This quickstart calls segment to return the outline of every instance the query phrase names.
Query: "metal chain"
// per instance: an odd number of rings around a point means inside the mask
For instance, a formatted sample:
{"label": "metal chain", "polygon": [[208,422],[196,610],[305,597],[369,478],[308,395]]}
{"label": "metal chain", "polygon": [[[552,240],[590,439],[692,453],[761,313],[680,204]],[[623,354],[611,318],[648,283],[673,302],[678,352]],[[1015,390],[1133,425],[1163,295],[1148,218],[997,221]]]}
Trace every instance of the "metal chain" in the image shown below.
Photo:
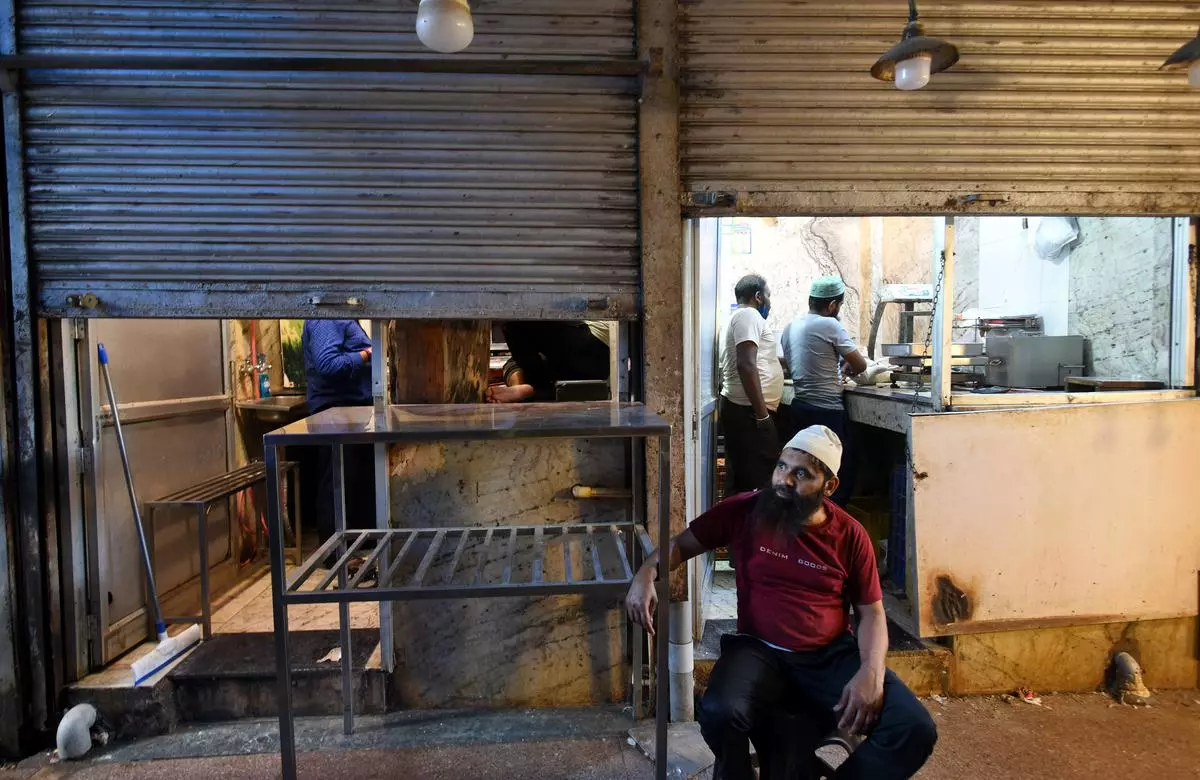
{"label": "metal chain", "polygon": [[[934,332],[935,319],[934,315],[941,297],[946,265],[946,254],[943,249],[938,276],[935,282],[933,297],[933,307],[924,346],[925,355],[922,355],[922,363],[927,356],[931,363],[931,379],[932,377],[932,360],[931,349]],[[911,443],[912,437],[911,432],[906,436],[905,450],[907,466],[911,473],[915,473],[915,463]],[[919,370],[917,386],[914,392],[912,406],[910,410],[910,420],[918,411],[923,372]],[[932,397],[932,381],[930,384]]]}
{"label": "metal chain", "polygon": [[[935,314],[941,295],[944,280],[946,265],[946,251],[942,250],[939,271],[935,284],[933,294],[933,303],[922,356],[922,364],[927,357],[931,363],[931,380],[932,378],[932,358],[931,349],[936,318]],[[923,385],[924,372],[919,370],[917,384],[913,397],[912,414],[916,412],[918,406],[919,394]],[[930,385],[932,393],[932,381]]]}

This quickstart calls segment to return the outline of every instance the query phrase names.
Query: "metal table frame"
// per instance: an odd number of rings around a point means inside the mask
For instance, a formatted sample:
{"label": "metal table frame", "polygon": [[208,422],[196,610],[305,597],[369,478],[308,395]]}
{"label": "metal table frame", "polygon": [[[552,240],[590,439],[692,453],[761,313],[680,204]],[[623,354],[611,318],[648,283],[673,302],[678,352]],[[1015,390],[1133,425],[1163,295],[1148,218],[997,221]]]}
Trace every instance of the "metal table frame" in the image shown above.
{"label": "metal table frame", "polygon": [[[351,603],[443,598],[532,597],[561,594],[606,593],[618,596],[627,590],[639,559],[653,546],[640,521],[642,443],[658,439],[658,548],[665,549],[669,541],[670,426],[638,404],[598,403],[528,404],[520,407],[472,406],[393,406],[377,411],[367,407],[332,409],[264,436],[282,774],[285,780],[295,779],[297,767],[288,628],[288,607],[293,604],[336,603],[339,609],[344,734],[352,734],[354,725],[354,695],[349,607]],[[632,440],[633,459],[633,512],[629,522],[540,526],[347,530],[343,458],[346,444],[377,444],[525,438],[599,438]],[[292,578],[287,577],[281,502],[281,464],[278,448],[293,445],[324,445],[333,449],[335,534],[313,553]],[[657,640],[654,645],[656,741],[655,777],[664,780],[667,772],[669,591],[669,567],[660,566],[655,584],[658,597]],[[485,549],[498,538],[507,556],[500,582],[485,582],[481,574],[490,554],[484,553],[467,583],[453,583],[465,547],[473,534],[486,534]],[[535,559],[530,582],[513,582],[514,549],[521,538],[532,542]],[[634,630],[632,652],[634,713],[641,716],[643,632]],[[546,543],[557,540],[564,544],[563,580],[544,578]],[[448,576],[427,580],[435,556],[450,536],[458,535]],[[593,576],[587,579],[572,572],[569,540],[577,536],[591,561]],[[619,552],[618,576],[606,576],[600,563],[600,549],[607,542]],[[318,578],[313,575],[324,560],[336,551],[337,563]],[[429,542],[420,558],[407,555],[423,537]],[[348,565],[361,550],[367,559],[355,572]],[[375,570],[374,585],[363,585],[371,570]]]}

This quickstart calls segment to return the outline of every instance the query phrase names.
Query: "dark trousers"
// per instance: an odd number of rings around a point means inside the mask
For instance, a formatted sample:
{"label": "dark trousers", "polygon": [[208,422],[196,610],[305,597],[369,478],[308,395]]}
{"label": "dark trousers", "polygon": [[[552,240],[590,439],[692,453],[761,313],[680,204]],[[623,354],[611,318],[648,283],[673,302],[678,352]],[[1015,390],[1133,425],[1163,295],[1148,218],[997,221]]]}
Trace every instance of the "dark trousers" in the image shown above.
{"label": "dark trousers", "polygon": [[[375,501],[374,446],[368,445],[343,445],[343,467],[346,514],[346,529],[370,529],[375,527]],[[317,530],[322,544],[334,534],[334,473],[332,447],[316,447],[317,480],[315,517]],[[312,410],[312,415],[330,406],[326,406]]]}
{"label": "dark trousers", "polygon": [[[727,635],[722,638],[720,655],[697,713],[703,737],[716,756],[714,780],[750,780],[754,777],[749,755],[749,740],[753,740],[760,759],[761,780],[797,780],[818,777],[816,770],[821,766],[811,755],[822,739],[836,728],[837,717],[833,711],[845,686],[861,666],[856,640],[847,634],[823,649],[795,654],[776,650],[749,636]],[[885,678],[883,711],[868,737],[832,775],[839,780],[899,780],[915,775],[931,754],[938,737],[933,719],[908,688],[889,669]],[[779,723],[794,724],[802,733],[779,734]]]}
{"label": "dark trousers", "polygon": [[793,417],[790,404],[781,404],[776,412],[776,424],[778,439],[781,445],[781,450],[783,445],[790,441],[797,431],[794,425]]}
{"label": "dark trousers", "polygon": [[776,414],[771,412],[772,424],[759,429],[752,407],[736,404],[723,397],[720,401],[719,414],[725,445],[726,467],[726,496],[756,490],[767,485],[777,462],[781,449],[775,420]]}
{"label": "dark trousers", "polygon": [[798,400],[794,400],[791,405],[792,425],[796,431],[815,425],[822,425],[829,428],[842,440],[843,446],[842,464],[838,474],[840,484],[838,489],[831,498],[838,505],[844,507],[852,497],[855,481],[857,453],[846,409],[837,410],[818,408],[805,404]]}

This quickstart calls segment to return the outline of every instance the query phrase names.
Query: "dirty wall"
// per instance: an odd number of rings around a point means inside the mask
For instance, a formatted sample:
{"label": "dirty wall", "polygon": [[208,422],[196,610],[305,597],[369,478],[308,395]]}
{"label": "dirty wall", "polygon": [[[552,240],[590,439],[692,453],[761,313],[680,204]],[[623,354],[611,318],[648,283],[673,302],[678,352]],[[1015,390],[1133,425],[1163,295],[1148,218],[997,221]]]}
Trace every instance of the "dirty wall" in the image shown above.
{"label": "dirty wall", "polygon": [[[807,312],[809,287],[814,279],[827,275],[839,275],[848,286],[841,321],[860,344],[867,344],[873,314],[883,285],[929,283],[932,272],[935,219],[926,217],[797,217],[793,218],[722,218],[719,243],[723,315],[735,304],[733,288],[739,278],[748,273],[758,273],[767,279],[773,297],[769,322],[778,334],[794,318]],[[894,342],[898,333],[898,318],[893,306],[887,313],[878,343]]]}
{"label": "dirty wall", "polygon": [[[1089,339],[1091,374],[1169,380],[1173,222],[1171,218],[1081,218],[1079,242],[1057,260],[1038,258],[1031,243],[1039,217],[957,217],[955,224],[956,259],[954,311],[968,321],[978,316],[1041,314],[1048,335],[1081,335]],[[848,289],[841,320],[860,343],[867,344],[872,316],[884,285],[930,283],[935,230],[939,223],[928,217],[825,217],[757,218],[721,218],[719,243],[723,316],[734,305],[733,286],[744,274],[757,273],[767,278],[772,294],[771,324],[779,333],[791,320],[807,311],[808,287],[817,276],[840,275]],[[888,307],[877,343],[892,343],[898,336],[897,307]],[[958,327],[954,338],[974,341],[973,329]],[[916,339],[923,339],[923,322],[918,319]]]}
{"label": "dirty wall", "polygon": [[[627,693],[624,629],[618,598],[599,596],[561,596],[541,598],[509,598],[400,602],[394,603],[396,670],[392,680],[395,706],[406,708],[472,705],[503,706],[573,706],[620,701]],[[625,510],[623,502],[577,501],[570,496],[573,484],[618,487],[626,485],[624,443],[617,440],[527,440],[523,441],[435,443],[392,447],[389,460],[393,525],[415,528],[482,527],[580,522],[624,522]],[[529,558],[518,555],[513,581],[529,581]],[[548,545],[547,566],[553,557]]]}

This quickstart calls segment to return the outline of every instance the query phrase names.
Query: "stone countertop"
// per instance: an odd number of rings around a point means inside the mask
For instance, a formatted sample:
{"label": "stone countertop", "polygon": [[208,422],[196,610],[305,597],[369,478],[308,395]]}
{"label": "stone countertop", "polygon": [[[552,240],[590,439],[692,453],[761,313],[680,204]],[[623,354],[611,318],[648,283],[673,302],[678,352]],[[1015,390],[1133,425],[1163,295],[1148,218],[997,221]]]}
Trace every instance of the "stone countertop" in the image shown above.
{"label": "stone countertop", "polygon": [[[856,386],[846,387],[845,395],[855,396],[863,398],[912,403],[914,399],[914,391],[909,388],[895,388],[887,384],[887,386]],[[929,391],[920,391],[917,403],[924,406],[931,406],[931,395]]]}

